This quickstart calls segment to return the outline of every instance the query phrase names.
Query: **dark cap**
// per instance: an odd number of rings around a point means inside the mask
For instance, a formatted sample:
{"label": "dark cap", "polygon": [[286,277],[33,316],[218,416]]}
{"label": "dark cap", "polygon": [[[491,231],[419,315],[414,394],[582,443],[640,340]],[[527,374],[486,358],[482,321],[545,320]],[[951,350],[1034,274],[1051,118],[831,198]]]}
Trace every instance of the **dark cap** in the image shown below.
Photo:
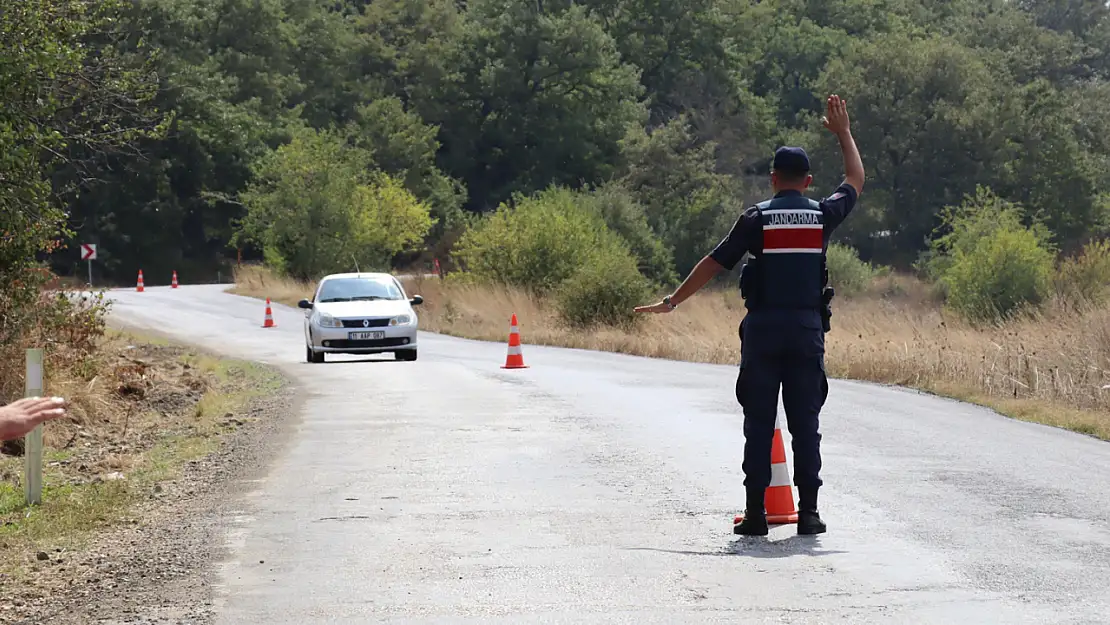
{"label": "dark cap", "polygon": [[775,153],[772,168],[775,170],[790,173],[808,173],[810,169],[810,164],[808,156],[802,147],[788,147],[780,147]]}

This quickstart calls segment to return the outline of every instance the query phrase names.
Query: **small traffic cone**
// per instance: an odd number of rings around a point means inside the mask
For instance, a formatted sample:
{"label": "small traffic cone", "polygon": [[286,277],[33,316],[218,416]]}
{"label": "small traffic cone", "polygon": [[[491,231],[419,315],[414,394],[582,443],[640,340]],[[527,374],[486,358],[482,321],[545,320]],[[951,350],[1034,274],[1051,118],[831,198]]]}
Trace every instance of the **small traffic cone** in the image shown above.
{"label": "small traffic cone", "polygon": [[[794,500],[791,478],[782,434],[777,417],[776,426],[773,436],[771,454],[771,482],[765,492],[765,508],[768,525],[780,525],[798,522],[798,515]],[[740,524],[744,517],[742,513],[734,518],[734,525]]]}
{"label": "small traffic cone", "polygon": [[138,273],[137,286],[136,288],[137,292],[144,292],[144,287],[143,274],[141,268]]}
{"label": "small traffic cone", "polygon": [[511,319],[511,326],[506,361],[502,368],[505,369],[514,369],[529,368],[524,364],[522,352],[517,317],[514,312]]}
{"label": "small traffic cone", "polygon": [[262,327],[267,328],[276,327],[272,314],[270,298],[266,298],[265,318],[264,323]]}
{"label": "small traffic cone", "polygon": [[795,505],[790,473],[781,429],[777,419],[772,445],[771,472],[772,479],[765,496],[765,506],[767,513],[768,524],[780,524],[797,523],[798,515]]}
{"label": "small traffic cone", "polygon": [[172,275],[171,288],[175,289],[178,288],[178,280],[177,275],[175,270],[174,270]]}

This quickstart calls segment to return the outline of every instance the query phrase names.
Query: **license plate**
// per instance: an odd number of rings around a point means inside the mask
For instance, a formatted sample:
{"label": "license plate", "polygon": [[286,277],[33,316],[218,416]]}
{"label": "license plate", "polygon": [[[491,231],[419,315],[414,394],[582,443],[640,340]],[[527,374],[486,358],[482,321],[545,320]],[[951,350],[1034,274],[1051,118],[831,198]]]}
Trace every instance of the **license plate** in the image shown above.
{"label": "license plate", "polygon": [[385,333],[381,331],[375,331],[373,332],[353,332],[349,333],[349,340],[379,340],[385,338]]}

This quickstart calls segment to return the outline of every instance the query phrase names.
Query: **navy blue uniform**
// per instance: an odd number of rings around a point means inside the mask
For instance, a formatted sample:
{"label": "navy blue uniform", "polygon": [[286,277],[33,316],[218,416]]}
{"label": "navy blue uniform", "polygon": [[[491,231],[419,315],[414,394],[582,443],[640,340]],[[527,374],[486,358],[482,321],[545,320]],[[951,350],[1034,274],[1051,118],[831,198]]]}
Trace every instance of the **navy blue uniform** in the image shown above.
{"label": "navy blue uniform", "polygon": [[802,494],[821,487],[819,415],[828,393],[824,356],[825,342],[821,311],[822,270],[830,236],[854,208],[858,196],[855,188],[843,183],[831,196],[819,202],[807,198],[797,191],[781,191],[773,199],[747,209],[709,256],[731,271],[748,252],[761,266],[762,279],[756,302],[747,301],[748,311],[740,327],[741,359],[735,394],[744,411],[745,448],[743,466],[747,491],[761,494],[771,482],[771,446],[774,432],[780,385],[795,459],[794,483]]}

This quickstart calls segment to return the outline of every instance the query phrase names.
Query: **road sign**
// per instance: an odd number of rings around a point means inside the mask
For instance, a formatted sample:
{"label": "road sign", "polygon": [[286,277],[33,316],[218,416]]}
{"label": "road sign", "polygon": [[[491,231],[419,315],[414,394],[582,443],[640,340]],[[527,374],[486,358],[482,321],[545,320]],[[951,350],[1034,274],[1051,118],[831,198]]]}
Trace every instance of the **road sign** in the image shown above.
{"label": "road sign", "polygon": [[92,260],[96,259],[97,253],[97,248],[96,244],[81,244],[81,260]]}

